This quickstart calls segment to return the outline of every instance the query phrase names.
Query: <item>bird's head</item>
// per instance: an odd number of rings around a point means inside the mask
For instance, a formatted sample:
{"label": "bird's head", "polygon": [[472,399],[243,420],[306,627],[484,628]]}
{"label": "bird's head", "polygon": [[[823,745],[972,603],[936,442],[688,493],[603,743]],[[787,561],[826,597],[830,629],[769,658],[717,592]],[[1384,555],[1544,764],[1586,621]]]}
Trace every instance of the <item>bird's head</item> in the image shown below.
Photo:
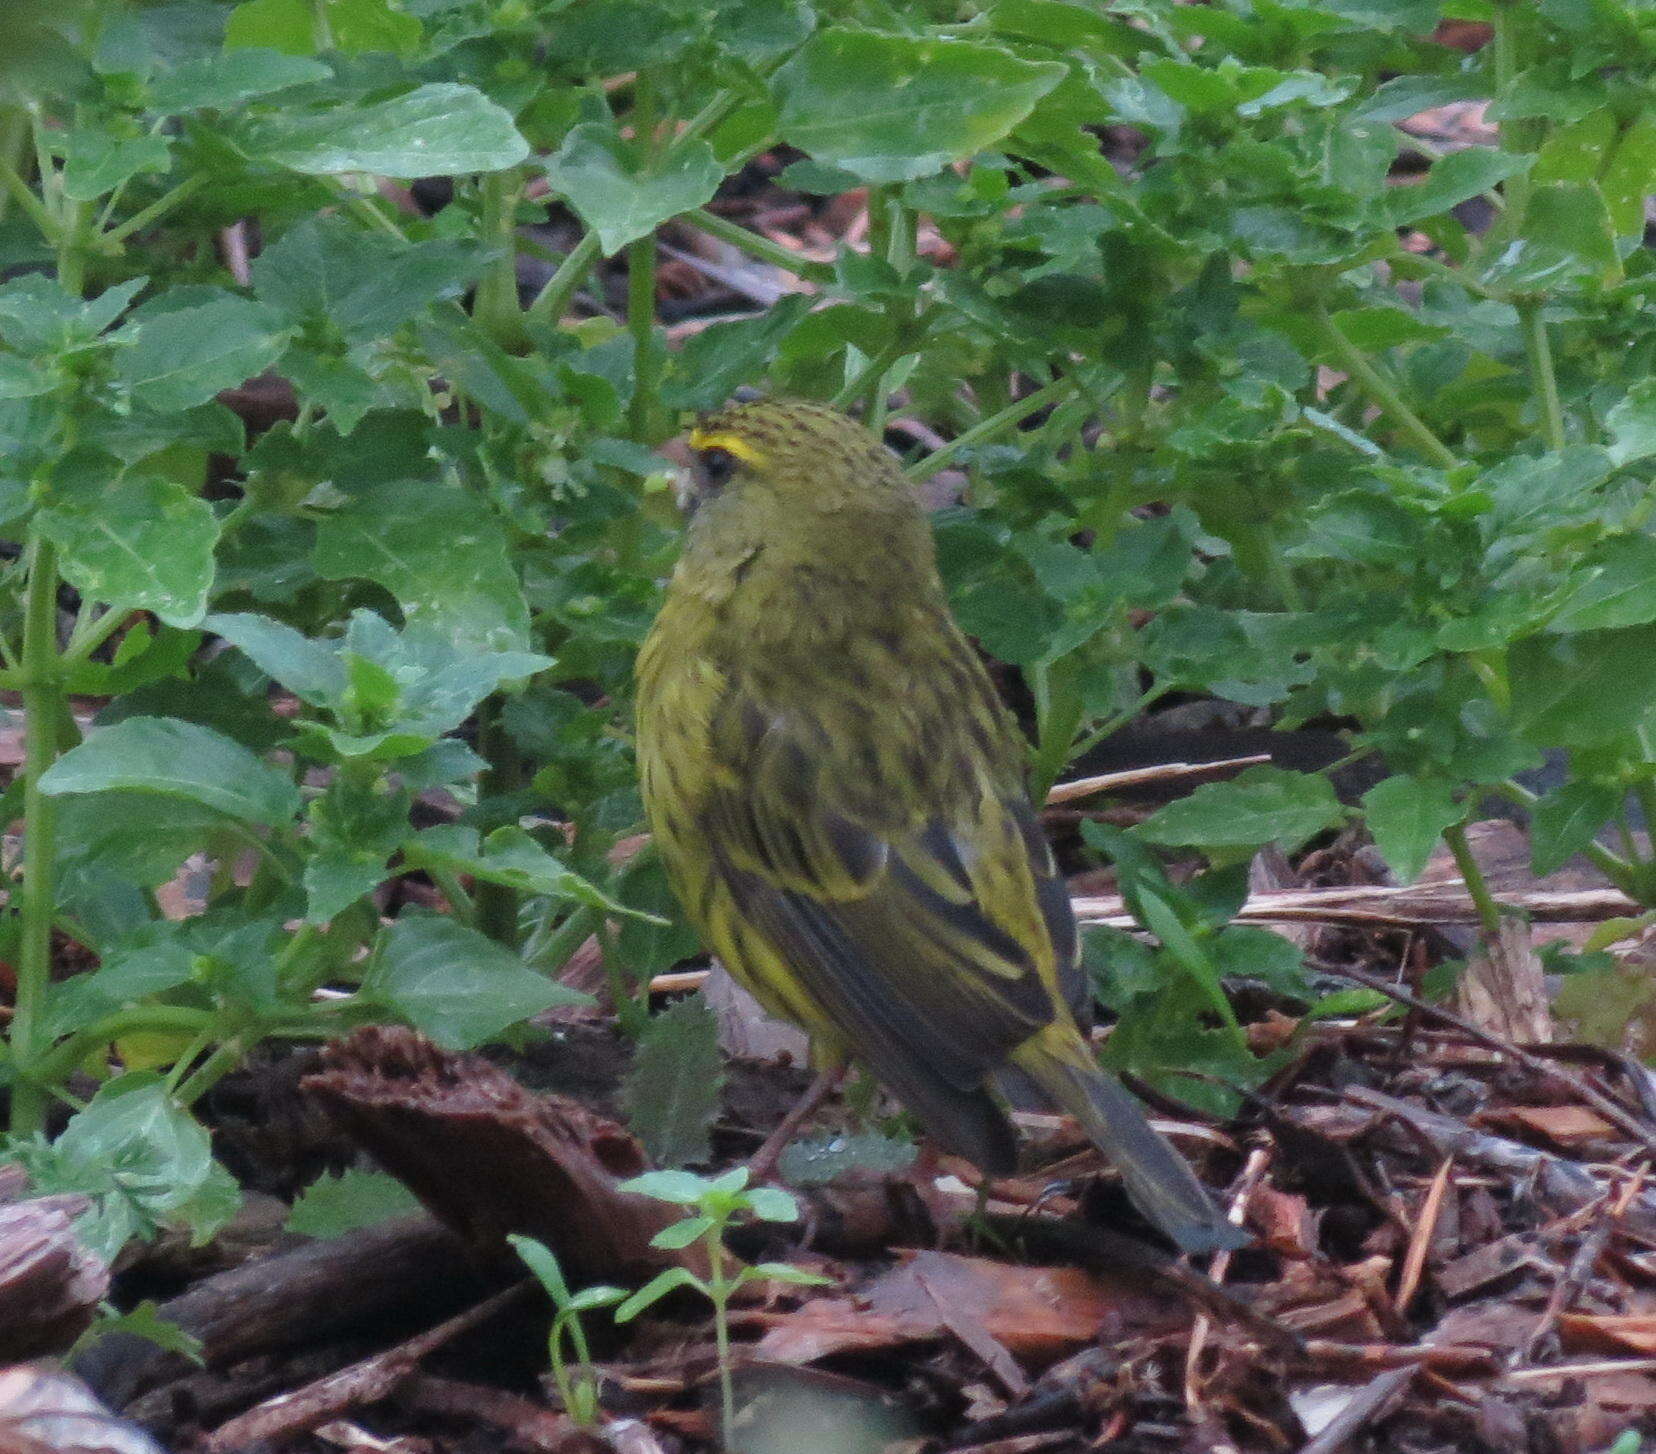
{"label": "bird's head", "polygon": [[799,401],[748,398],[703,418],[691,432],[689,441],[697,459],[693,489],[696,504],[730,493],[799,511],[887,507],[910,499],[906,482],[894,456],[856,421],[824,405]]}

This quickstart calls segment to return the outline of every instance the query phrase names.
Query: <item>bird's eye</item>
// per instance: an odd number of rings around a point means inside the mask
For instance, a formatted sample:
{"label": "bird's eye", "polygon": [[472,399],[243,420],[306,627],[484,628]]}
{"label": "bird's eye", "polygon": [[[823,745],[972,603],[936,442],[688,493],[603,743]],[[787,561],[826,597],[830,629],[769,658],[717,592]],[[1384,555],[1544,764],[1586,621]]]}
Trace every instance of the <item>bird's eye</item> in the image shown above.
{"label": "bird's eye", "polygon": [[699,457],[703,475],[709,489],[716,491],[724,486],[735,472],[738,462],[736,456],[725,449],[714,447],[701,451]]}

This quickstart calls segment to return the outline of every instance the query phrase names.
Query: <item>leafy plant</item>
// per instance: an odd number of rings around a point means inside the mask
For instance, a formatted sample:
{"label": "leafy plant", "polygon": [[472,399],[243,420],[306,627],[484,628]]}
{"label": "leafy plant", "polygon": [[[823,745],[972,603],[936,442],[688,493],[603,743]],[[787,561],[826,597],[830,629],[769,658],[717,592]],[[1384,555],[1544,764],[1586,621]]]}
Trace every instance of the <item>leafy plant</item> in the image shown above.
{"label": "leafy plant", "polygon": [[723,1443],[731,1448],[735,1416],[728,1315],[730,1300],[738,1289],[752,1282],[770,1280],[797,1286],[825,1285],[829,1279],[783,1262],[733,1266],[722,1240],[728,1228],[738,1221],[794,1222],[798,1216],[797,1204],[789,1194],[777,1188],[748,1185],[749,1169],[741,1165],[717,1177],[705,1178],[686,1171],[649,1172],[623,1183],[621,1189],[684,1207],[693,1214],[655,1234],[651,1245],[672,1251],[699,1244],[706,1255],[708,1274],[702,1277],[683,1266],[668,1268],[619,1304],[614,1314],[617,1323],[625,1323],[679,1288],[692,1288],[712,1304],[718,1361]]}
{"label": "leafy plant", "polygon": [[591,1354],[581,1320],[582,1314],[623,1302],[628,1296],[625,1289],[598,1285],[571,1292],[557,1257],[544,1243],[513,1233],[507,1239],[544,1288],[554,1305],[554,1316],[548,1336],[548,1356],[553,1379],[563,1407],[577,1427],[592,1428],[599,1421],[598,1383],[591,1367]]}
{"label": "leafy plant", "polygon": [[[1012,0],[958,7],[616,0],[188,0],[162,5],[27,0],[10,11],[0,107],[0,686],[21,701],[26,757],[4,800],[24,847],[0,942],[18,984],[0,1066],[24,1155],[77,1070],[119,1093],[191,1105],[263,1037],[327,1037],[378,1017],[406,1020],[452,1046],[476,1045],[560,999],[557,971],[593,935],[628,1032],[646,1038],[643,984],[692,949],[650,855],[615,852],[641,825],[629,748],[630,666],[677,545],[659,443],[743,382],[840,403],[882,426],[896,402],[945,442],[908,460],[915,481],[966,480],[937,523],[941,563],[960,619],[1024,688],[1037,792],[1090,747],[1158,702],[1211,696],[1285,723],[1338,722],[1391,772],[1359,805],[1381,851],[1405,878],[1446,841],[1493,929],[1497,908],[1465,846],[1464,824],[1492,791],[1530,808],[1537,869],[1582,852],[1639,901],[1656,905],[1656,867],[1627,806],[1656,812],[1653,269],[1641,232],[1656,162],[1656,26],[1632,3],[1099,4]],[[1108,848],[1164,957],[1099,939],[1118,1062],[1165,1080],[1194,1063],[1230,1081],[1261,1074],[1221,1008],[1224,975],[1294,978],[1283,949],[1224,923],[1241,859],[1348,820],[1320,777],[1267,771],[1192,795]],[[693,230],[812,287],[672,345],[657,316],[658,238]],[[781,165],[779,184],[812,207],[862,191],[868,241],[809,258],[740,224],[725,204]],[[1485,102],[1493,145],[1424,141],[1396,123],[1455,101]],[[1204,854],[1212,871],[1179,890],[1127,845]],[[675,1157],[697,1154],[699,1109],[673,1095]],[[1437,39],[1447,9],[1490,35],[1469,54]],[[1521,778],[1546,752],[1565,756],[1564,779],[1538,792]],[[172,1121],[143,1122],[165,1160]]]}

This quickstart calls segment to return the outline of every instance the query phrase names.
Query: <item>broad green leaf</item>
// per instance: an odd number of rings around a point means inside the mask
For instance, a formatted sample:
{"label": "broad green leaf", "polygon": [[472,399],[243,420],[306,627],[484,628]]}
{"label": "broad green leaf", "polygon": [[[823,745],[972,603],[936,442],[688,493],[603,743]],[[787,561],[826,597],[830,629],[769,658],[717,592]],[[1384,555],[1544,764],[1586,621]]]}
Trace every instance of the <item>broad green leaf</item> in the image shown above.
{"label": "broad green leaf", "polygon": [[118,136],[98,128],[80,128],[70,133],[65,144],[62,177],[64,194],[76,202],[89,202],[100,199],[140,174],[165,173],[171,165],[169,142],[165,136],[147,133],[131,136]]}
{"label": "broad green leaf", "polygon": [[1588,846],[1615,815],[1623,800],[1625,791],[1609,784],[1577,779],[1566,782],[1542,799],[1533,809],[1531,821],[1532,864],[1536,875],[1546,875],[1555,871]]}
{"label": "broad green leaf", "polygon": [[479,933],[448,918],[405,914],[379,934],[363,993],[388,1005],[445,1050],[466,1050],[491,1039],[510,1026],[553,1006],[590,1003],[588,997],[531,971],[517,955]]}
{"label": "broad green leaf", "polygon": [[1625,395],[1612,406],[1604,419],[1611,436],[1608,454],[1616,465],[1621,466],[1656,455],[1656,379],[1639,379],[1633,383]]}
{"label": "broad green leaf", "polygon": [[1656,537],[1640,534],[1610,538],[1582,564],[1576,573],[1577,583],[1547,627],[1556,633],[1641,625],[1656,620]]}
{"label": "broad green leaf", "polygon": [[688,1207],[698,1206],[710,1188],[711,1179],[682,1169],[645,1172],[620,1184],[618,1190]]}
{"label": "broad green leaf", "polygon": [[213,1160],[207,1132],[170,1097],[163,1077],[150,1072],[128,1072],[106,1083],[49,1148],[43,1143],[15,1143],[10,1150],[29,1170],[37,1193],[80,1193],[91,1198],[92,1208],[81,1217],[76,1230],[90,1249],[109,1262],[134,1237],[148,1238],[167,1225],[187,1226],[195,1243],[205,1240],[235,1212],[241,1198],[234,1182]]}
{"label": "broad green leaf", "polygon": [[715,1224],[711,1217],[703,1215],[686,1219],[665,1228],[651,1238],[651,1246],[665,1250],[679,1250],[699,1240],[712,1230]]}
{"label": "broad green leaf", "polygon": [[362,230],[337,217],[313,216],[301,222],[263,250],[251,267],[254,293],[294,323],[328,324],[354,342],[386,336],[438,298],[456,297],[480,272],[488,256],[482,249],[461,243],[427,242],[405,246]]}
{"label": "broad green leaf", "polygon": [[551,186],[598,236],[605,256],[613,253],[677,215],[708,202],[725,173],[708,142],[699,140],[671,148],[660,167],[640,168],[635,150],[612,126],[589,121],[570,130],[558,152],[546,161],[544,171]]}
{"label": "broad green leaf", "polygon": [[913,1164],[918,1152],[913,1142],[905,1138],[869,1131],[852,1133],[837,1133],[793,1141],[783,1151],[778,1164],[779,1176],[790,1185],[798,1187],[825,1185],[844,1175],[859,1173],[878,1177],[899,1175]]}
{"label": "broad green leaf", "polygon": [[119,610],[151,610],[171,626],[188,627],[201,623],[214,579],[214,552],[220,528],[211,506],[172,481],[139,476],[117,479],[99,493],[41,509],[36,518],[39,530],[59,548],[61,573],[86,598]]}
{"label": "broad green leaf", "polygon": [[433,82],[390,100],[265,119],[251,125],[242,145],[252,158],[311,176],[361,172],[405,178],[497,171],[524,161],[529,149],[507,112],[474,87],[448,82]]}
{"label": "broad green leaf", "polygon": [[198,724],[167,718],[131,717],[95,731],[51,766],[41,780],[42,791],[54,795],[124,790],[192,801],[248,823],[284,827],[300,810],[299,792],[289,778],[225,736]]}
{"label": "broad green leaf", "polygon": [[309,0],[244,0],[230,12],[226,20],[225,43],[228,52],[241,48],[259,47],[296,57],[311,56],[318,48],[316,28],[318,11]]}
{"label": "broad green leaf", "polygon": [[1322,776],[1260,766],[1250,768],[1228,782],[1203,785],[1186,797],[1168,805],[1138,827],[1137,834],[1153,843],[1209,849],[1239,849],[1276,842],[1289,852],[1341,820],[1344,811],[1328,781]]}
{"label": "broad green leaf", "polygon": [[1645,624],[1616,630],[1580,632],[1560,637],[1538,637],[1519,642],[1510,650],[1508,671],[1514,724],[1527,741],[1541,747],[1565,745],[1575,748],[1611,743],[1634,730],[1656,706],[1656,625]]}
{"label": "broad green leaf", "polygon": [[336,645],[311,640],[284,623],[251,613],[218,613],[205,618],[203,626],[243,652],[260,670],[312,706],[328,706],[338,701],[345,689],[345,674]]}
{"label": "broad green leaf", "polygon": [[199,57],[186,61],[155,79],[150,88],[149,108],[158,114],[169,115],[201,109],[226,110],[256,98],[325,79],[332,75],[330,68],[318,60],[273,49],[230,49],[218,55]]}
{"label": "broad green leaf", "polygon": [[140,407],[160,411],[180,411],[202,403],[272,366],[285,343],[282,322],[273,311],[251,300],[225,294],[202,304],[151,315],[130,330],[131,346],[118,356],[115,377]]}
{"label": "broad green leaf", "polygon": [[1465,810],[1457,803],[1448,785],[1440,781],[1398,775],[1383,780],[1362,797],[1365,820],[1380,852],[1400,880],[1407,883],[1417,878],[1441,839],[1442,831],[1463,819]]}
{"label": "broad green leaf", "polygon": [[557,899],[572,899],[612,913],[629,915],[657,925],[666,923],[658,916],[630,909],[612,899],[587,880],[560,862],[521,827],[509,825],[496,829],[480,842],[477,830],[466,825],[442,824],[422,831],[404,845],[405,856],[412,865],[439,865],[466,873],[482,880]]}
{"label": "broad green leaf", "polygon": [[639,1039],[623,1085],[622,1098],[630,1129],[640,1138],[653,1161],[666,1168],[705,1162],[711,1157],[710,1130],[720,1106],[724,1075],[715,1016],[705,1000],[696,994],[651,1017]]}
{"label": "broad green leaf", "polygon": [[1422,182],[1392,188],[1384,200],[1386,221],[1393,226],[1403,226],[1440,214],[1522,172],[1530,166],[1533,158],[1490,148],[1474,147],[1447,155],[1436,162]]}
{"label": "broad green leaf", "polygon": [[1001,140],[1067,75],[1063,65],[1023,60],[1008,50],[974,42],[836,27],[818,32],[776,73],[771,85],[780,107],[778,127],[783,138],[821,162],[839,166],[872,184],[917,179]]}
{"label": "broad green leaf", "polygon": [[324,517],[317,526],[314,558],[317,571],[327,579],[370,579],[390,590],[412,622],[421,623],[461,644],[485,650],[522,649],[528,645],[528,610],[499,519],[479,496],[445,482],[399,480],[353,490],[345,505]]}

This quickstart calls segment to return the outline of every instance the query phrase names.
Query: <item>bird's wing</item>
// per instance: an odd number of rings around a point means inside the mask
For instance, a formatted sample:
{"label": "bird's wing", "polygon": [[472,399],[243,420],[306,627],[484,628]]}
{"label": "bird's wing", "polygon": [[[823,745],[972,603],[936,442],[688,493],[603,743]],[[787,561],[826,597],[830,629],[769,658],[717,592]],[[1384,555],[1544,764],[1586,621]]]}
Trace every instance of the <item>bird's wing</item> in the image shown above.
{"label": "bird's wing", "polygon": [[762,983],[793,978],[855,1055],[902,1095],[920,1066],[926,1079],[961,1091],[978,1087],[1016,1046],[1053,1019],[1073,991],[1074,923],[1065,892],[1026,798],[962,748],[957,762],[933,761],[924,767],[870,737],[881,728],[840,717],[834,735],[801,714],[767,709],[733,681],[713,720],[714,766],[702,804],[703,832],[731,908],[765,941],[746,974]]}

